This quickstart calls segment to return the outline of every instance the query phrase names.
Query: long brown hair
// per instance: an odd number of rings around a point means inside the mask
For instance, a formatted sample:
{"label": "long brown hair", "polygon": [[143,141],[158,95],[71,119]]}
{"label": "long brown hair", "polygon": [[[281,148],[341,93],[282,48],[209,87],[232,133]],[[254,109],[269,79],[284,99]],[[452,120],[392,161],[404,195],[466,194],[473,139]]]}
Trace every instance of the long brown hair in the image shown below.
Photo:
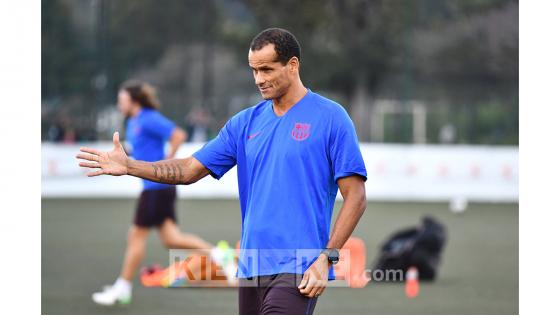
{"label": "long brown hair", "polygon": [[155,87],[145,82],[137,80],[128,80],[121,84],[120,89],[128,92],[132,100],[140,104],[144,108],[156,109],[156,110],[160,108],[160,103],[157,97],[157,92]]}

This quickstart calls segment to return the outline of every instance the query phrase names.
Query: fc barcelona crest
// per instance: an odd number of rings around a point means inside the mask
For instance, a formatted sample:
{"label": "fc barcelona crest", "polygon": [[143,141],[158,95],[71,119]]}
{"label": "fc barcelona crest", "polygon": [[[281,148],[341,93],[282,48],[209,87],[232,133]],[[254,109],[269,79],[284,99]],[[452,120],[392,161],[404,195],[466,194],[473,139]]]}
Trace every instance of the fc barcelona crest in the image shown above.
{"label": "fc barcelona crest", "polygon": [[310,129],[311,125],[306,123],[295,123],[294,127],[292,130],[291,135],[293,139],[297,141],[301,141],[305,140],[309,137],[310,133]]}

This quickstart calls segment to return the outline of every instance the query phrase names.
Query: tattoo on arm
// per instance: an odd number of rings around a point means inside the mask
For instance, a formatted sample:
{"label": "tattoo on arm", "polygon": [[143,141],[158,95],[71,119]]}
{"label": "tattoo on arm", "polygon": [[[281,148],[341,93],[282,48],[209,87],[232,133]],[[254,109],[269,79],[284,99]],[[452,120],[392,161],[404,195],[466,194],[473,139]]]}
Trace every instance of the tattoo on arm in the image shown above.
{"label": "tattoo on arm", "polygon": [[179,165],[178,167],[179,177],[180,182],[181,181],[183,180],[183,176],[182,169]]}
{"label": "tattoo on arm", "polygon": [[181,165],[176,162],[164,162],[162,163],[152,164],[153,172],[154,176],[159,182],[171,184],[180,184],[184,180],[183,173],[182,165]]}
{"label": "tattoo on arm", "polygon": [[172,180],[171,172],[170,167],[168,164],[163,165],[165,166],[166,173],[167,175],[166,179]]}
{"label": "tattoo on arm", "polygon": [[178,166],[174,165],[172,165],[173,171],[173,178],[178,180],[182,180],[178,177]]}
{"label": "tattoo on arm", "polygon": [[157,166],[153,164],[152,165],[154,173],[154,177],[159,178],[158,175],[158,166]]}

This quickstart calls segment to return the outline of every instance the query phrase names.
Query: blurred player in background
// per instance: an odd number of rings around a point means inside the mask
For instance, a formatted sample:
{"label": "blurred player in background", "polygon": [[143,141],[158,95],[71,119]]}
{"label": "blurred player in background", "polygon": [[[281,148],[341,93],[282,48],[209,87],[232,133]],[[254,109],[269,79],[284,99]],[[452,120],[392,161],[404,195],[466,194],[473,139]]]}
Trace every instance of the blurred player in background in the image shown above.
{"label": "blurred player in background", "polygon": [[[131,303],[132,281],[144,255],[146,240],[152,228],[157,228],[162,242],[167,248],[190,249],[195,249],[209,255],[219,264],[223,263],[222,250],[194,235],[182,233],[178,228],[175,209],[176,199],[176,186],[159,183],[148,180],[143,180],[143,190],[138,201],[133,224],[129,229],[127,247],[120,275],[113,285],[106,286],[103,291],[92,294],[94,302],[105,305],[122,304]],[[127,118],[126,127],[126,140],[132,148],[132,155],[136,160],[153,161],[173,158],[180,146],[187,138],[187,133],[177,126],[158,111],[160,105],[156,95],[155,88],[147,83],[131,80],[122,84],[118,96],[118,109]],[[165,143],[169,143],[168,153],[164,153]],[[168,169],[167,171],[174,174],[175,169]]]}

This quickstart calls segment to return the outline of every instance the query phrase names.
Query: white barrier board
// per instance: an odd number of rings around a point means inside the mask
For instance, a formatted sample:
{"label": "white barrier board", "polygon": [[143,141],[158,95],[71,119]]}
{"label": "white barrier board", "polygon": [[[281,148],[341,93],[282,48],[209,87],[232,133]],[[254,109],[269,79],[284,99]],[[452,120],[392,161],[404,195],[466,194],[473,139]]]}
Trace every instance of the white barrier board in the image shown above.
{"label": "white barrier board", "polygon": [[[362,143],[361,148],[368,174],[366,189],[368,200],[439,201],[447,201],[453,198],[466,198],[471,201],[492,202],[518,202],[518,148],[499,146],[471,146],[413,145],[378,144]],[[75,156],[81,146],[88,146],[103,150],[112,150],[112,142],[102,142],[77,145],[42,143],[42,197],[136,197],[142,188],[140,180],[129,176],[117,177],[102,176],[88,179],[84,174],[88,171],[79,167]],[[217,181],[209,176],[193,185],[179,187],[179,196],[183,198],[238,198],[236,167]],[[192,144],[182,145],[177,157],[186,157],[202,147],[202,143]]]}

